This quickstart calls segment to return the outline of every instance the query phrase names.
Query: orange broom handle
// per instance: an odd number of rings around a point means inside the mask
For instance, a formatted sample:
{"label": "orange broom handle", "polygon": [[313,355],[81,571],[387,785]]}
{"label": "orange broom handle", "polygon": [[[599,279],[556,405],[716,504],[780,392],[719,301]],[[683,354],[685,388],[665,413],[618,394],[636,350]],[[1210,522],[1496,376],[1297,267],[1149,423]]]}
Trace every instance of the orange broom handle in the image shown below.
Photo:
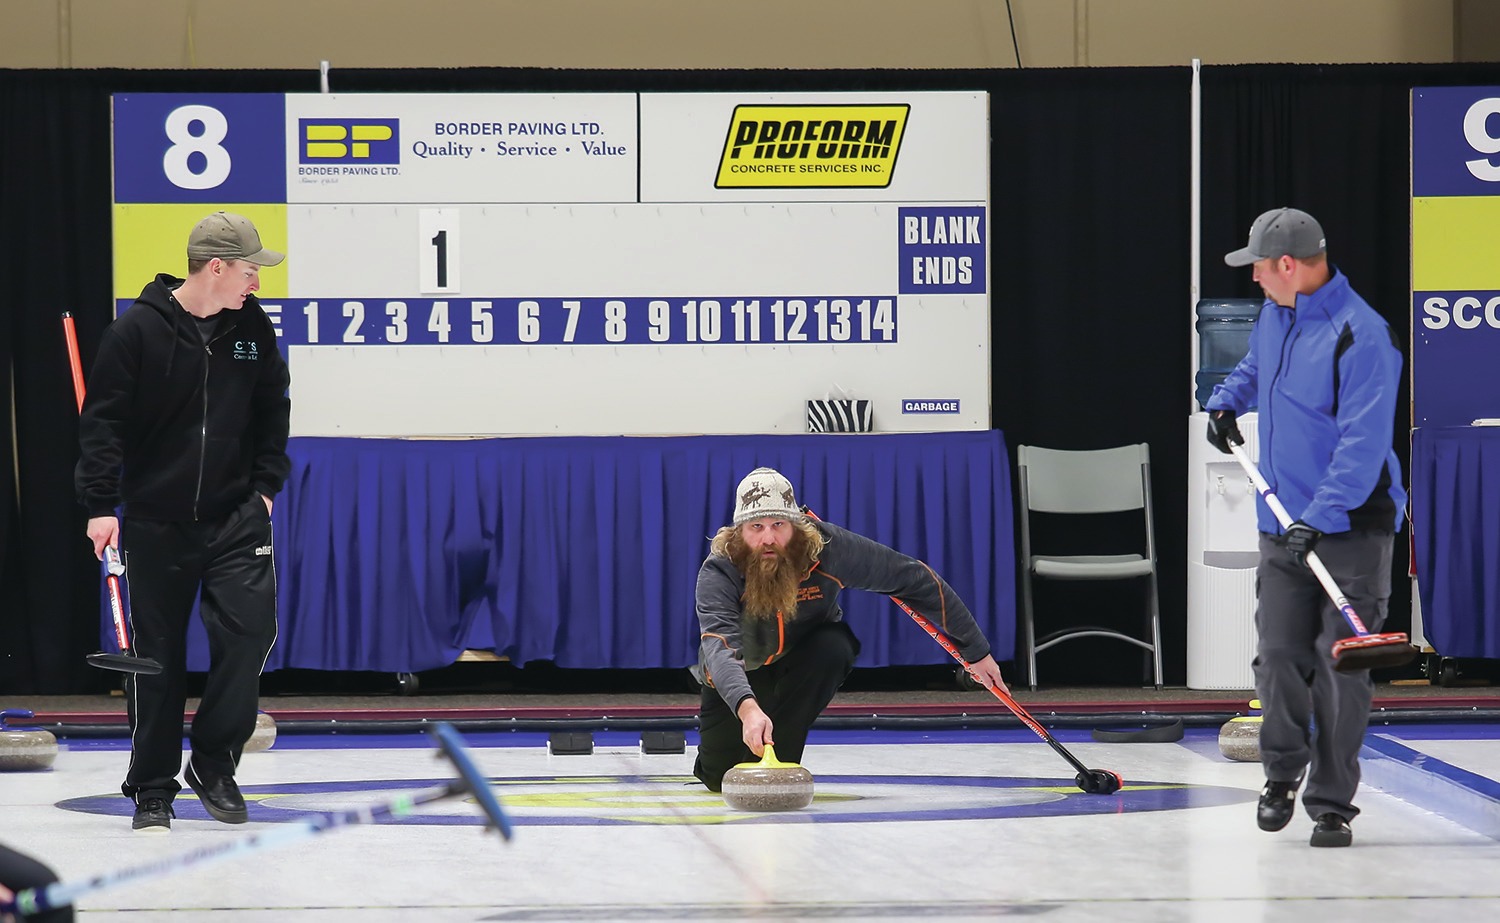
{"label": "orange broom handle", "polygon": [[74,318],[70,312],[63,312],[62,317],[69,361],[78,409],[81,414],[85,393],[85,388]]}

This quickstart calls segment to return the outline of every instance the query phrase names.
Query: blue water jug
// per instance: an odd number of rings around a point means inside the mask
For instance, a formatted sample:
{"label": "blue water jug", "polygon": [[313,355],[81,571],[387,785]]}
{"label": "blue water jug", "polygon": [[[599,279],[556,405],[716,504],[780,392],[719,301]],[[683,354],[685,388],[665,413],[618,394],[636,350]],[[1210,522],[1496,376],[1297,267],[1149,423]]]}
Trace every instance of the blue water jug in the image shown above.
{"label": "blue water jug", "polygon": [[1263,303],[1262,299],[1222,299],[1201,299],[1196,306],[1197,319],[1195,325],[1199,338],[1199,369],[1195,378],[1197,401],[1200,407],[1206,404],[1214,389],[1248,352],[1251,332]]}

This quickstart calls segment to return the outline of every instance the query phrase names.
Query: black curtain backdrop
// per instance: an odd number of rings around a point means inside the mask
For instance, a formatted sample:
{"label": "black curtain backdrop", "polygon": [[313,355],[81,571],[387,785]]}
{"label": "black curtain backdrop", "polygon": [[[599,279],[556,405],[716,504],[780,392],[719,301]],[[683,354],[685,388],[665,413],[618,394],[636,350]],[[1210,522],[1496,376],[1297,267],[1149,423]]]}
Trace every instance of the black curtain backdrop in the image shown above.
{"label": "black curtain backdrop", "polygon": [[[1190,72],[1185,68],[967,71],[571,71],[536,69],[333,71],[335,92],[688,92],[692,91],[983,90],[991,93],[993,421],[1010,443],[1084,449],[1144,440],[1151,444],[1168,683],[1185,682],[1186,589],[1186,415],[1190,410],[1189,196]],[[64,309],[76,313],[85,368],[112,313],[109,98],[115,92],[318,92],[315,71],[90,71],[0,71],[0,408],[14,407],[14,421],[0,430],[0,694],[90,692],[117,686],[117,677],[86,667],[82,656],[97,648],[99,580],[70,481],[76,458],[76,413],[59,318]],[[1408,91],[1414,86],[1500,84],[1497,65],[1216,67],[1203,69],[1203,293],[1208,296],[1253,296],[1249,273],[1224,268],[1219,255],[1241,245],[1251,218],[1268,207],[1295,203],[1323,221],[1334,260],[1404,338],[1409,328]],[[1140,682],[1140,657],[1121,645],[1080,641],[1043,656],[1047,683]],[[1103,593],[1056,600],[1088,621],[1133,623],[1135,608]],[[1404,542],[1399,549],[1392,629],[1411,623]],[[1403,463],[1409,455],[1405,405],[1395,439]]]}

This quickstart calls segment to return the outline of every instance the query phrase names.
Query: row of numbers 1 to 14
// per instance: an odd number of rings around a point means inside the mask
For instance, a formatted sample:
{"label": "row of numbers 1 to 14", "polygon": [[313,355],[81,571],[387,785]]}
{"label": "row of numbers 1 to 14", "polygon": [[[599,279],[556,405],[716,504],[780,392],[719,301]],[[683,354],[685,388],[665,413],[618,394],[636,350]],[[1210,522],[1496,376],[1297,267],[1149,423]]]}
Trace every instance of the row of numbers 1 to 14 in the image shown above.
{"label": "row of numbers 1 to 14", "polygon": [[318,299],[287,310],[283,304],[263,303],[285,345],[567,345],[618,344],[892,343],[897,339],[895,297],[835,298],[717,299],[667,299],[621,298],[441,300],[429,299]]}

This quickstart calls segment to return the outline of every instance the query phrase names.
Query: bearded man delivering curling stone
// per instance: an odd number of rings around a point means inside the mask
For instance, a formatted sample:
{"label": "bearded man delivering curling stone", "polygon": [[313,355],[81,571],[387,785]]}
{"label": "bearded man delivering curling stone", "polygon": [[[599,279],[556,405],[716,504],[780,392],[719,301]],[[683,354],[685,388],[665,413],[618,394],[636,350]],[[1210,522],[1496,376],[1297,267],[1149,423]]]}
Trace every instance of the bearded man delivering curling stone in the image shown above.
{"label": "bearded man delivering curling stone", "polygon": [[1007,691],[987,641],[964,602],[928,565],[874,541],[826,522],[808,520],[796,502],[792,484],[776,470],[761,467],[748,474],[737,487],[732,524],[717,532],[696,583],[696,608],[701,630],[700,659],[694,673],[703,685],[700,710],[700,746],[693,773],[712,791],[719,792],[727,770],[762,754],[766,744],[773,744],[781,761],[800,763],[808,730],[852,669],[861,646],[843,619],[837,599],[840,590],[851,587],[894,596],[933,623],[957,645],[979,682]]}

